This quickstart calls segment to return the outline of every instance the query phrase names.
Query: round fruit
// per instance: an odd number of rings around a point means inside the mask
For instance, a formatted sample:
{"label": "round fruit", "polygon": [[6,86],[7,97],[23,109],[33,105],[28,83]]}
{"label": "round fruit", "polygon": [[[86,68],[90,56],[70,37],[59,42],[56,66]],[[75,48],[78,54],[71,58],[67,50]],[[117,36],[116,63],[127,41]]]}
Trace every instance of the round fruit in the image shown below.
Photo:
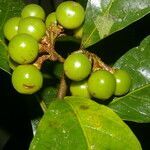
{"label": "round fruit", "polygon": [[20,17],[15,17],[11,18],[8,20],[7,21],[4,25],[3,32],[4,30],[4,36],[9,40],[11,40],[16,34],[17,36],[18,31],[18,27],[20,19]]}
{"label": "round fruit", "polygon": [[13,86],[16,90],[17,91],[20,93],[25,94],[32,94],[36,92],[42,87],[43,79],[41,72],[33,65],[20,65],[17,67],[16,68],[12,74],[12,82]]}
{"label": "round fruit", "polygon": [[40,6],[36,4],[28,4],[30,5],[26,5],[23,9],[21,13],[22,18],[31,17],[35,17],[39,18],[43,20],[45,19],[45,13],[44,9]]}
{"label": "round fruit", "polygon": [[114,75],[116,79],[116,86],[115,93],[113,93],[117,96],[120,96],[125,94],[129,91],[131,84],[131,78],[129,74],[124,70],[119,69],[115,71]]}
{"label": "round fruit", "polygon": [[56,17],[59,23],[65,28],[70,29],[74,29],[78,27],[82,24],[84,20],[84,16],[85,14],[84,9],[79,3],[72,1],[66,1],[64,2],[63,2],[57,7],[56,12]]}
{"label": "round fruit", "polygon": [[47,28],[51,25],[53,25],[51,24],[57,25],[56,13],[54,12],[53,12],[49,14],[46,19],[45,23]]}
{"label": "round fruit", "polygon": [[78,38],[79,39],[83,38],[82,37],[83,31],[83,26],[80,26],[80,27],[74,30],[74,37]]}
{"label": "round fruit", "polygon": [[27,34],[19,34],[17,35],[9,42],[8,49],[9,54],[12,59],[16,62],[20,64],[25,64],[30,63],[34,61],[38,54],[39,46],[37,41],[31,36]]}
{"label": "round fruit", "polygon": [[19,64],[14,61],[9,57],[8,60],[9,66],[13,71]]}
{"label": "round fruit", "polygon": [[28,34],[32,36],[38,41],[44,36],[46,29],[46,27],[44,23],[41,19],[33,17],[26,17],[28,18],[21,19],[19,24],[18,33],[24,33]]}
{"label": "round fruit", "polygon": [[84,79],[90,74],[91,70],[91,62],[89,60],[84,54],[80,53],[74,53],[70,55],[69,55],[65,61],[64,64],[64,70],[67,77],[72,80],[76,81],[80,81]]}
{"label": "round fruit", "polygon": [[110,98],[113,94],[115,90],[116,86],[116,83],[114,75],[107,71],[103,70],[100,70],[93,72],[89,78],[88,83],[88,88],[89,92],[93,97],[104,100]]}
{"label": "round fruit", "polygon": [[80,96],[84,97],[89,98],[91,97],[89,93],[88,88],[87,80],[84,80],[76,82],[75,81],[71,83],[70,88],[71,95],[76,96]]}

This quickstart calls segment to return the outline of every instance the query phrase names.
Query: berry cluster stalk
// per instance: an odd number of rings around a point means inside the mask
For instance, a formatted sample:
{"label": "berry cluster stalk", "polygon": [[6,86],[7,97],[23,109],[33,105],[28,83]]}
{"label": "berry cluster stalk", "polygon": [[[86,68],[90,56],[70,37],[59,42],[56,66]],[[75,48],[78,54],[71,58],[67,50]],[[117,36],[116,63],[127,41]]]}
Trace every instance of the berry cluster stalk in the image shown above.
{"label": "berry cluster stalk", "polygon": [[[56,52],[55,47],[55,43],[57,38],[61,36],[64,36],[64,30],[62,26],[58,25],[56,25],[52,24],[47,30],[45,35],[40,42],[39,46],[40,54],[36,61],[35,60],[34,65],[39,69],[41,69],[43,63],[47,60],[54,61],[58,61],[62,63],[64,63],[65,59],[60,55]],[[95,54],[83,49],[82,49],[75,51],[78,52],[79,52],[87,56],[90,61],[91,61],[92,65],[92,72],[96,71],[97,70],[102,69],[110,72],[113,73],[115,72],[115,69],[107,65]],[[63,99],[67,92],[67,86],[65,74],[63,72],[61,79],[60,78],[60,83],[57,96],[59,99]]]}

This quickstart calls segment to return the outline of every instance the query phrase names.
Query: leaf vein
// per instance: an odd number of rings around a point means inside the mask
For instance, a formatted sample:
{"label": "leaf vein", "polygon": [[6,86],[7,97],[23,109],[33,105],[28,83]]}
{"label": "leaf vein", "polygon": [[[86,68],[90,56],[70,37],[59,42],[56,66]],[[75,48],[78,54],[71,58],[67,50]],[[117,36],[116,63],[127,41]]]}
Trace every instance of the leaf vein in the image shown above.
{"label": "leaf vein", "polygon": [[126,103],[125,104],[122,100],[120,103],[121,103],[132,110],[134,110],[134,111],[147,117],[150,118],[150,116],[145,113],[134,108],[130,106]]}
{"label": "leaf vein", "polygon": [[[69,104],[73,111],[76,117],[79,122],[80,125],[83,132],[86,137],[85,140],[86,140],[88,149],[90,149],[89,141],[85,131],[83,127],[82,129],[82,125],[81,122],[80,117],[77,116],[80,116],[76,114],[79,114],[77,112],[73,107],[71,103],[69,103]],[[67,101],[67,103],[68,103],[68,102]]]}
{"label": "leaf vein", "polygon": [[114,101],[111,102],[110,105],[119,101],[120,100],[126,98],[124,97],[128,97],[133,94],[139,91],[145,89],[143,88],[147,88],[150,87],[150,84],[149,83],[145,85],[140,87],[141,88],[138,88],[130,92],[126,95],[122,97],[118,98],[115,98]]}
{"label": "leaf vein", "polygon": [[[90,39],[93,33],[96,31],[96,26],[92,31],[90,35],[88,37],[84,43],[85,46],[86,44]],[[81,47],[85,47],[83,45],[83,43]]]}

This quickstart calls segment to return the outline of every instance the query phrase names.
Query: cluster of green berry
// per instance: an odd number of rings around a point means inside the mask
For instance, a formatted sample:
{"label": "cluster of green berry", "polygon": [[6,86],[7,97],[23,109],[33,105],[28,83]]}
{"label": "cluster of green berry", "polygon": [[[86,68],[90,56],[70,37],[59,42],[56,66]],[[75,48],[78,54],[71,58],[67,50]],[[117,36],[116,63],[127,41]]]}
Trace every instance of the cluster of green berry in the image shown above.
{"label": "cluster of green berry", "polygon": [[[10,67],[11,65],[13,70],[12,77],[12,83],[14,87],[19,93],[26,94],[32,94],[38,91],[42,86],[43,82],[43,78],[42,74],[38,68],[33,64],[37,59],[39,55],[39,44],[42,40],[50,26],[54,25],[60,25],[64,28],[74,30],[76,37],[81,37],[82,33],[82,27],[84,20],[85,14],[84,9],[79,3],[72,1],[64,1],[57,7],[56,11],[51,13],[46,17],[43,9],[41,6],[34,4],[30,4],[24,7],[21,13],[21,17],[15,17],[11,18],[5,23],[4,28],[4,34],[7,40],[9,41],[8,46],[8,50],[10,62]],[[120,96],[125,94],[129,91],[131,83],[131,79],[129,75],[126,71],[118,69],[114,69],[114,72],[112,73],[107,70],[100,68],[96,71],[92,71],[93,67],[92,61],[89,58],[89,57],[82,53],[77,51],[78,52],[73,53],[67,57],[64,63],[64,70],[67,77],[73,81],[70,86],[70,91],[72,95],[75,95],[87,97],[92,97],[104,100],[109,98],[113,95]],[[13,63],[18,64],[14,67]]]}
{"label": "cluster of green berry", "polygon": [[70,55],[67,58],[64,63],[64,70],[67,77],[72,80],[70,87],[70,91],[72,95],[77,96],[81,96],[90,98],[92,97],[97,98],[103,100],[109,99],[112,95],[119,96],[126,94],[129,91],[131,83],[131,78],[129,74],[124,70],[118,69],[114,69],[114,72],[112,73],[108,71],[103,69],[99,69],[95,71],[92,71],[92,63],[85,54],[79,52],[75,52]]}
{"label": "cluster of green berry", "polygon": [[67,29],[71,29],[75,30],[76,33],[76,30],[82,27],[82,23],[83,23],[85,14],[84,9],[79,3],[72,1],[65,1],[67,2],[63,2],[57,7],[56,11],[49,14],[46,19],[46,23],[45,21],[47,28],[50,24],[54,23],[55,24],[59,23],[61,25],[65,28]]}
{"label": "cluster of green berry", "polygon": [[3,29],[4,33],[4,35],[9,42],[8,45],[8,50],[10,67],[14,70],[12,74],[12,83],[14,87],[19,93],[26,94],[31,94],[36,92],[42,87],[43,79],[42,75],[39,69],[36,68],[33,64],[39,55],[39,43],[42,39],[43,37],[46,33],[47,28],[52,24],[56,25],[59,24],[64,28],[71,29],[75,29],[81,26],[84,20],[84,10],[82,6],[78,3],[73,1],[67,1],[62,3],[57,7],[56,12],[51,12],[46,18],[45,12],[42,7],[36,4],[30,4],[25,6],[22,11],[20,17],[14,17],[7,20],[5,24]]}
{"label": "cluster of green berry", "polygon": [[19,93],[26,94],[31,94],[37,91],[42,87],[43,79],[41,72],[31,63],[38,57],[39,49],[39,42],[44,35],[46,30],[46,27],[44,22],[43,22],[45,18],[45,13],[43,9],[43,8],[38,5],[34,4],[31,4],[24,7],[21,13],[21,17],[15,17],[11,18],[5,23],[3,31],[6,38],[9,41],[8,46],[8,52],[9,56],[10,66],[14,70],[12,74],[12,83],[14,87]]}

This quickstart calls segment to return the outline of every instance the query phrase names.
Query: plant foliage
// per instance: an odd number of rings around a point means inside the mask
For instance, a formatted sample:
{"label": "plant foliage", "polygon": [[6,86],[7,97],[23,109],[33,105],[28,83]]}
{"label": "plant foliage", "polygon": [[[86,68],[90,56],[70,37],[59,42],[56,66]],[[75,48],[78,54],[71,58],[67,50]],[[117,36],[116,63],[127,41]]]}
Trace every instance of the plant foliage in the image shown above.
{"label": "plant foliage", "polygon": [[[130,73],[132,80],[132,86],[129,92],[125,95],[118,97],[112,97],[108,103],[100,104],[102,102],[95,102],[94,100],[78,97],[68,96],[61,100],[57,98],[56,99],[59,86],[60,79],[63,72],[63,65],[57,62],[42,68],[43,75],[45,80],[44,86],[42,89],[36,96],[41,106],[45,112],[41,120],[36,121],[36,117],[33,123],[35,136],[30,146],[30,150],[47,150],[52,149],[59,150],[63,149],[70,150],[84,150],[88,149],[95,150],[99,149],[104,150],[108,149],[115,150],[120,149],[129,150],[140,150],[142,149],[139,141],[131,130],[123,120],[141,123],[150,123],[150,50],[150,36],[146,36],[138,46],[129,50],[114,63],[113,67],[123,69]],[[77,0],[85,9],[85,20],[83,26],[83,33],[81,41],[71,36],[60,36],[57,41],[58,47],[65,48],[66,45],[61,47],[61,43],[68,41],[79,45],[80,41],[80,48],[83,49],[94,47],[96,43],[100,43],[103,39],[108,37],[116,32],[118,32],[150,13],[150,0]],[[19,0],[0,0],[0,69],[11,75],[12,71],[9,64],[9,58],[7,48],[8,41],[4,38],[3,29],[4,24],[10,17],[19,16],[22,9],[25,5],[23,1]],[[64,56],[68,56],[68,51],[63,51]],[[43,70],[47,70],[46,75]],[[50,80],[51,84],[47,84]]]}

